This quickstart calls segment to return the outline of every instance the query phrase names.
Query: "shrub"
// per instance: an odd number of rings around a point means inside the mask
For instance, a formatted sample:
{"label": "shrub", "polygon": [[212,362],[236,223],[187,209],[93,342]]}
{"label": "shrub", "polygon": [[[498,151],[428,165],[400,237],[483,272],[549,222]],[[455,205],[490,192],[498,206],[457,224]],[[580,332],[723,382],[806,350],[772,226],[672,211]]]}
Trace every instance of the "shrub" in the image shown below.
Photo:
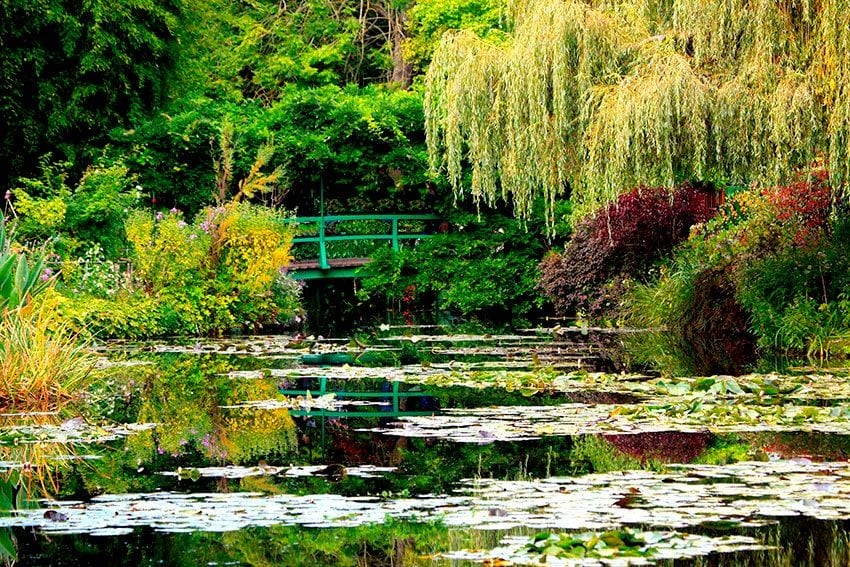
{"label": "shrub", "polygon": [[101,298],[111,297],[123,291],[129,290],[131,284],[129,272],[119,263],[106,259],[100,246],[96,244],[83,253],[81,257],[63,262],[60,271],[63,291],[69,292],[75,295],[88,295]]}
{"label": "shrub", "polygon": [[379,249],[374,255],[362,283],[361,298],[382,296],[399,304],[405,323],[413,323],[417,309],[433,311],[435,301],[440,311],[459,322],[475,320],[490,324],[525,324],[543,301],[536,289],[536,264],[543,253],[543,245],[534,229],[494,211],[480,217],[476,214],[456,211],[442,227],[446,230],[396,254],[388,248]]}
{"label": "shrub", "polygon": [[727,271],[721,268],[705,269],[697,262],[692,262],[687,259],[677,259],[672,270],[663,270],[658,282],[650,285],[638,284],[629,293],[625,302],[627,306],[626,321],[628,325],[645,331],[633,336],[629,341],[629,350],[637,362],[651,365],[665,373],[682,375],[737,374],[754,361],[754,338],[749,332],[747,314],[738,303]]}
{"label": "shrub", "polygon": [[622,196],[615,202],[595,215],[580,222],[562,254],[549,254],[540,265],[540,288],[553,303],[557,312],[562,315],[582,312],[595,317],[613,314],[619,302],[626,278],[647,281],[649,268],[677,244],[686,239],[692,226],[706,221],[716,210],[712,187],[685,184],[672,190],[661,188],[638,188]]}
{"label": "shrub", "polygon": [[[234,328],[258,328],[287,322],[298,313],[300,288],[284,272],[289,260],[293,233],[282,212],[264,206],[235,202],[206,209],[198,214],[193,224],[187,223],[176,209],[166,212],[134,211],[127,220],[127,236],[133,247],[133,277],[136,290],[124,286],[113,293],[90,293],[65,300],[61,308],[65,317],[100,337],[140,338],[149,336],[189,334],[197,335],[222,333]],[[77,277],[73,272],[68,281],[71,286]]]}
{"label": "shrub", "polygon": [[169,334],[173,331],[165,326],[161,312],[162,303],[159,299],[138,293],[134,294],[114,296],[108,299],[91,296],[83,296],[71,298],[61,297],[58,302],[58,310],[63,321],[66,321],[71,328],[80,329],[82,333],[102,338],[115,337],[129,339],[138,339]]}
{"label": "shrub", "polygon": [[822,362],[830,357],[846,355],[850,344],[850,319],[847,300],[850,289],[850,228],[845,205],[838,203],[825,173],[816,172],[807,179],[786,186],[748,190],[737,195],[713,220],[675,251],[671,264],[654,284],[638,285],[630,296],[627,323],[653,330],[634,339],[632,347],[638,359],[671,372],[739,372],[759,356],[770,358],[777,356],[809,357]]}
{"label": "shrub", "polygon": [[155,214],[142,210],[134,211],[128,219],[126,226],[127,235],[132,247],[132,257],[135,275],[137,279],[148,293],[156,293],[171,286],[183,287],[200,280],[202,267],[209,254],[210,237],[202,231],[187,224],[179,211],[173,209],[167,213],[160,212]]}
{"label": "shrub", "polygon": [[0,223],[0,408],[14,407],[23,408],[54,409],[72,396],[82,386],[93,365],[93,359],[64,325],[57,324],[55,305],[40,300],[38,304],[33,304],[32,297],[49,287],[49,279],[42,271],[42,257],[38,257],[31,263],[25,255],[13,252],[6,236],[4,224]]}
{"label": "shrub", "polygon": [[64,257],[78,252],[80,248],[87,249],[97,246],[109,258],[119,258],[127,253],[127,242],[124,231],[124,224],[129,211],[141,197],[140,188],[122,163],[106,163],[92,166],[87,169],[77,185],[72,189],[66,185],[66,164],[51,164],[47,158],[41,161],[42,172],[40,178],[21,178],[13,192],[16,200],[15,205],[18,214],[17,233],[20,238],[28,240],[48,241],[52,249]]}

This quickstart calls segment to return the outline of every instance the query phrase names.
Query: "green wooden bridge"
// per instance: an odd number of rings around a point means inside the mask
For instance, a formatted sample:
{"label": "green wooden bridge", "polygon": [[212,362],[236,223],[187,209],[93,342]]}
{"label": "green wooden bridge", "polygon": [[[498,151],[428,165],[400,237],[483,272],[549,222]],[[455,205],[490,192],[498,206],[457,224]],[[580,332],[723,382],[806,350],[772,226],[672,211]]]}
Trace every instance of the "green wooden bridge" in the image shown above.
{"label": "green wooden bridge", "polygon": [[[289,268],[295,280],[308,280],[338,278],[354,278],[362,275],[362,268],[370,259],[364,256],[332,257],[328,248],[328,244],[347,242],[376,242],[385,241],[396,251],[400,250],[402,241],[429,238],[431,234],[420,232],[406,232],[402,230],[405,224],[440,220],[437,216],[430,214],[376,214],[374,215],[331,215],[296,217],[288,221],[297,225],[311,227],[315,225],[314,235],[298,236],[293,239],[293,245],[310,244],[318,244],[318,253],[316,259],[298,260],[291,263]],[[357,230],[356,224],[368,226],[368,230],[364,232]],[[373,230],[376,224],[384,227],[384,231]]]}

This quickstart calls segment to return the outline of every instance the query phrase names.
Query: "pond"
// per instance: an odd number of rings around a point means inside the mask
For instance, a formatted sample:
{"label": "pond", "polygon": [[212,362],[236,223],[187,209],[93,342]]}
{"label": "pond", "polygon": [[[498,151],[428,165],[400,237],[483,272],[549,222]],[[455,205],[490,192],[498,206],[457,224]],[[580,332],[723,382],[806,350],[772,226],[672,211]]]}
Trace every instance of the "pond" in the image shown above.
{"label": "pond", "polygon": [[367,341],[268,336],[220,340],[101,344],[97,384],[81,403],[58,414],[0,415],[0,507],[0,552],[18,565],[184,565],[790,565],[850,565],[850,390],[847,369],[797,368],[785,374],[671,378],[611,372],[601,331],[564,333],[526,331],[513,335],[406,334],[406,329],[388,329]]}

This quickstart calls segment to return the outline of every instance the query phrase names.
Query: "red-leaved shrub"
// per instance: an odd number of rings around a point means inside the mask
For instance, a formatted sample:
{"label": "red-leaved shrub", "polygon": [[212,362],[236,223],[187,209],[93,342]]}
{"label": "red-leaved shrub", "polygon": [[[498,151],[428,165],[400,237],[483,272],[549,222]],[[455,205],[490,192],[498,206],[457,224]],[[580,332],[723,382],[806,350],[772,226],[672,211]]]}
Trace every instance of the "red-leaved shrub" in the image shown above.
{"label": "red-leaved shrub", "polygon": [[596,214],[581,221],[562,254],[551,254],[541,262],[539,285],[559,314],[566,315],[581,311],[593,317],[601,316],[616,306],[626,280],[632,278],[642,280],[644,275],[656,260],[688,237],[692,225],[704,222],[715,213],[720,203],[719,193],[711,186],[684,184],[673,189],[639,187],[621,196],[613,203]]}

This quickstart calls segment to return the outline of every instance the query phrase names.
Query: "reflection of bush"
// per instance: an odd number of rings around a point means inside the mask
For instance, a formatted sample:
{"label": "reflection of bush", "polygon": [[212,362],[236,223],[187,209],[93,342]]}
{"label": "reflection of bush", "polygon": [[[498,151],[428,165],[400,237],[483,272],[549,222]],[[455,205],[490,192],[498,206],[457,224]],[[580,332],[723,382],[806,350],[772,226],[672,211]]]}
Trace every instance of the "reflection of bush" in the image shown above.
{"label": "reflection of bush", "polygon": [[277,463],[286,462],[282,459],[297,448],[295,425],[288,411],[284,409],[274,410],[244,409],[225,418],[223,432],[223,445],[227,453],[227,458],[230,462],[244,464],[255,464],[262,459]]}

